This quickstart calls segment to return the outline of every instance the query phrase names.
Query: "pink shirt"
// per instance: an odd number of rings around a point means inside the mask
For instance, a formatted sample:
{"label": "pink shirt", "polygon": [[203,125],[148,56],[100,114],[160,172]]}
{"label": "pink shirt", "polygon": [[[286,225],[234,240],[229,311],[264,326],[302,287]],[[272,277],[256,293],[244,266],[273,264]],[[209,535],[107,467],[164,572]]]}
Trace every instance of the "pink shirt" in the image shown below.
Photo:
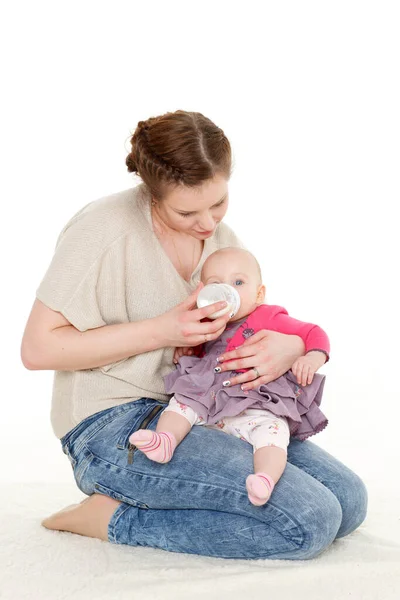
{"label": "pink shirt", "polygon": [[[330,345],[328,337],[324,330],[316,325],[300,321],[289,316],[285,308],[275,305],[268,305],[262,304],[250,314],[236,331],[233,337],[229,339],[225,352],[234,350],[244,343],[247,339],[259,331],[265,329],[291,335],[298,335],[304,341],[306,353],[316,349],[326,354],[326,360],[329,360]],[[246,371],[245,368],[239,371]]]}

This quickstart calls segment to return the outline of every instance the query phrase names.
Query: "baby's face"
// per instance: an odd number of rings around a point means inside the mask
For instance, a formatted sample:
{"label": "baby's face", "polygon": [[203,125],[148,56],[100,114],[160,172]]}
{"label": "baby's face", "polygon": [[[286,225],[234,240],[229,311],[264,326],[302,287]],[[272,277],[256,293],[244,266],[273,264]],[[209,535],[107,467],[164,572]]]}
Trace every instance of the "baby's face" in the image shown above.
{"label": "baby's face", "polygon": [[228,284],[236,289],[240,297],[241,303],[239,311],[230,321],[237,321],[254,311],[259,305],[263,303],[265,295],[265,288],[262,284],[256,262],[250,253],[239,249],[224,249],[214,253],[208,257],[204,264],[202,269],[201,280],[205,285],[215,283],[223,283]]}

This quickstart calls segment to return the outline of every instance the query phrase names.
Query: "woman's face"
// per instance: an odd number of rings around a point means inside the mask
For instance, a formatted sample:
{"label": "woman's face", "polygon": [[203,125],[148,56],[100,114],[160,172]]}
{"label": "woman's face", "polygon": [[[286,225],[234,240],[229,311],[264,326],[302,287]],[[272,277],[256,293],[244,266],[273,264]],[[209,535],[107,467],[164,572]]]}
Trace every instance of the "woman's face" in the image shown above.
{"label": "woman's face", "polygon": [[221,175],[217,175],[197,188],[182,187],[174,188],[160,201],[156,205],[153,210],[166,226],[176,231],[190,235],[198,239],[203,240],[213,235],[216,226],[224,217],[228,207],[228,181]]}

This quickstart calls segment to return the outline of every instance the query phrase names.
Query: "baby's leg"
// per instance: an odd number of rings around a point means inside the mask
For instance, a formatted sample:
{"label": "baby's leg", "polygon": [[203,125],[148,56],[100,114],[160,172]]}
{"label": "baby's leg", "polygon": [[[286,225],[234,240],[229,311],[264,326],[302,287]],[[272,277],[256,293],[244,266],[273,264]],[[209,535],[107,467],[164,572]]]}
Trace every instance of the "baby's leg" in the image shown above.
{"label": "baby's leg", "polygon": [[129,441],[140,450],[145,453],[148,458],[156,462],[162,463],[166,463],[170,461],[177,446],[184,439],[198,419],[198,415],[189,407],[178,402],[173,397],[166,408],[161,415],[156,428],[156,432],[146,429],[138,430],[130,436]]}
{"label": "baby's leg", "polygon": [[246,487],[248,492],[249,500],[255,505],[263,505],[268,501],[277,482],[280,478],[285,468],[287,460],[287,452],[281,448],[271,446],[259,448],[254,455],[254,468],[255,474],[248,476],[246,480]]}
{"label": "baby's leg", "polygon": [[264,411],[264,415],[255,416],[249,421],[248,426],[252,428],[249,433],[249,437],[254,449],[254,468],[255,474],[248,476],[246,483],[249,499],[254,505],[261,505],[266,503],[269,499],[275,486],[285,469],[287,460],[287,449],[290,439],[290,433],[287,421],[284,417],[277,417],[268,411]]}
{"label": "baby's leg", "polygon": [[282,475],[285,469],[287,461],[287,451],[281,447],[275,446],[265,446],[257,449],[254,454],[254,473],[263,472],[267,472],[276,484]]}

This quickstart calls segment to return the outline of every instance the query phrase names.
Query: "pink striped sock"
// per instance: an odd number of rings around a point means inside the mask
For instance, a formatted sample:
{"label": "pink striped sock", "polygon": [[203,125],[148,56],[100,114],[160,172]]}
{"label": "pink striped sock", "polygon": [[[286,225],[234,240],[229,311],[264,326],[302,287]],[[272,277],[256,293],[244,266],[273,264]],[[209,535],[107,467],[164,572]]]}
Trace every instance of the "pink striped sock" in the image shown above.
{"label": "pink striped sock", "polygon": [[138,430],[129,437],[129,441],[145,454],[151,460],[161,463],[166,463],[170,461],[177,445],[176,437],[170,432],[154,432],[150,430],[142,429],[144,430]]}
{"label": "pink striped sock", "polygon": [[257,506],[260,506],[266,503],[269,499],[275,486],[273,479],[267,473],[261,472],[256,473],[248,476],[246,480],[246,487],[248,492],[248,496],[251,503]]}

